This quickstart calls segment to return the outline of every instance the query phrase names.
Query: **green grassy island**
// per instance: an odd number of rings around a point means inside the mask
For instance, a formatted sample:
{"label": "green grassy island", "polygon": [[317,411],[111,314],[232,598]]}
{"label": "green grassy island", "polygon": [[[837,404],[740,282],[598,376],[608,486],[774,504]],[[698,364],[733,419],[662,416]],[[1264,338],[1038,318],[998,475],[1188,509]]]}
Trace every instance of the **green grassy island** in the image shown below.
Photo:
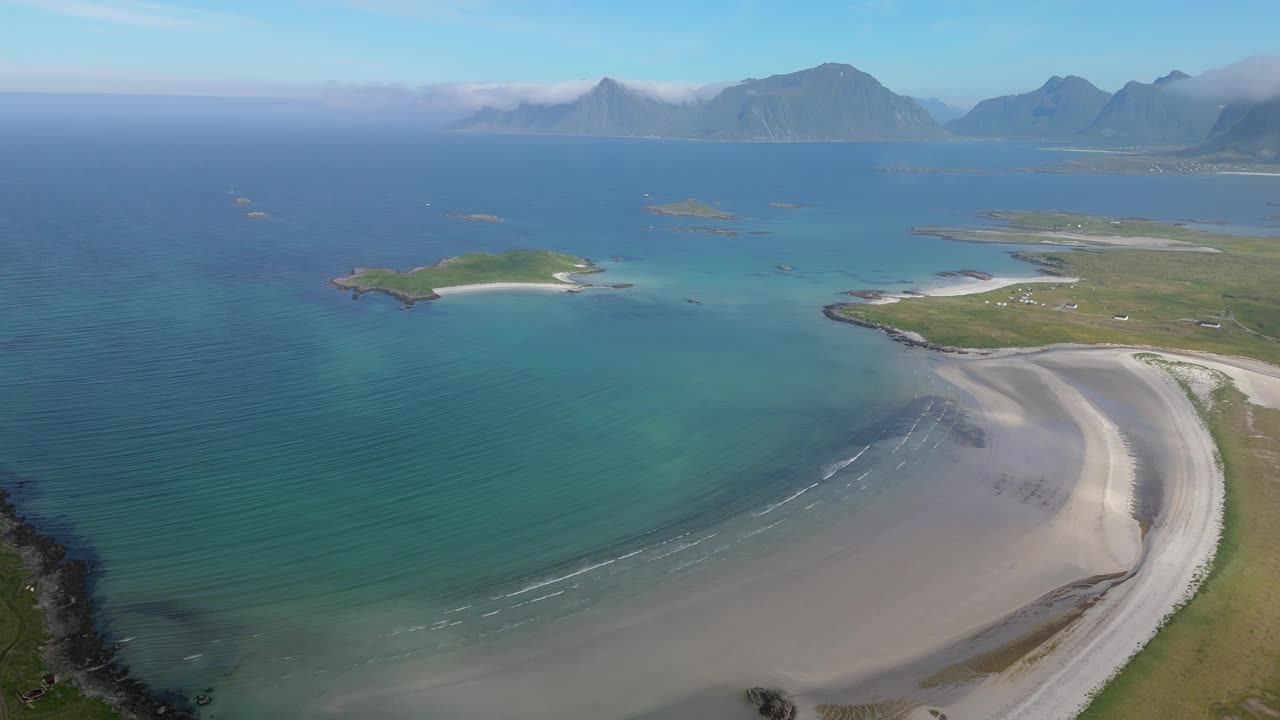
{"label": "green grassy island", "polygon": [[1066,342],[1135,344],[1187,348],[1280,362],[1280,239],[1207,232],[1164,223],[1053,212],[988,213],[1010,225],[986,230],[940,229],[930,233],[969,241],[967,233],[980,232],[983,242],[1045,244],[1064,233],[1081,238],[1078,250],[1017,253],[1017,257],[1041,266],[1048,273],[1081,278],[1079,282],[1051,287],[1037,286],[1028,296],[1035,304],[1009,301],[1025,294],[1012,288],[964,296],[913,298],[890,304],[846,304],[829,309],[841,317],[918,333],[938,345],[971,348],[1030,347]]}
{"label": "green grassy island", "polygon": [[409,304],[422,300],[434,300],[441,296],[438,291],[453,288],[492,285],[496,288],[528,286],[576,288],[583,287],[565,279],[570,274],[581,274],[603,271],[588,260],[570,255],[544,250],[512,250],[497,254],[478,252],[444,259],[434,265],[416,268],[403,272],[385,268],[355,268],[347,275],[329,280],[327,284],[342,290],[350,290],[357,296],[370,292],[384,293]]}
{"label": "green grassy island", "polygon": [[683,201],[670,203],[644,206],[645,210],[653,214],[699,217],[703,218],[725,220],[734,220],[740,217],[700,202],[692,197]]}

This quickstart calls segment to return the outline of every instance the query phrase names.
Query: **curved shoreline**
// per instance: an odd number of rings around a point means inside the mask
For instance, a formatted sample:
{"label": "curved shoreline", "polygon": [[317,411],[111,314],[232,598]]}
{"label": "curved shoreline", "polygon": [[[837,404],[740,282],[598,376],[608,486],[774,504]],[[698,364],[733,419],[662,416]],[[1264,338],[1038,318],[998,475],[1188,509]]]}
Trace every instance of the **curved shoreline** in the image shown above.
{"label": "curved shoreline", "polygon": [[83,559],[69,559],[67,547],[40,531],[18,513],[6,490],[0,488],[0,541],[20,555],[33,585],[49,636],[44,658],[55,676],[69,677],[84,696],[104,700],[125,720],[146,720],[160,716],[177,720],[194,720],[192,705],[180,692],[154,690],[130,674],[128,668],[115,659],[115,651],[96,627],[96,606],[89,592],[90,564]]}
{"label": "curved shoreline", "polygon": [[[1129,367],[1143,384],[1163,397],[1173,437],[1181,438],[1187,451],[1183,461],[1166,468],[1162,484],[1167,498],[1163,510],[1144,538],[1143,558],[1127,578],[1108,591],[1075,622],[1052,636],[1053,645],[1034,662],[1020,662],[1008,671],[989,677],[936,705],[957,717],[986,717],[995,720],[1069,720],[1087,707],[1094,695],[1127,666],[1178,610],[1193,598],[1212,567],[1223,528],[1226,484],[1217,446],[1197,408],[1170,369],[1156,369],[1138,358],[1148,352],[1228,379],[1254,404],[1280,408],[1280,368],[1257,360],[1173,348],[1130,345],[1088,345],[1058,344],[1035,348],[976,349],[936,345],[916,333],[840,314],[846,303],[824,307],[827,318],[881,331],[896,341],[942,353],[985,356],[953,361],[961,364],[998,362],[1024,364],[1068,352],[1089,358],[1105,358]],[[931,717],[921,712],[906,716],[913,719]]]}
{"label": "curved shoreline", "polygon": [[847,294],[866,298],[866,304],[873,305],[897,303],[901,300],[916,299],[923,297],[951,297],[978,294],[1024,284],[1053,284],[1057,285],[1078,283],[1082,280],[1076,277],[1041,275],[1030,277],[990,277],[983,279],[972,278],[962,282],[929,287],[923,289],[897,292],[869,291],[852,291]]}
{"label": "curved shoreline", "polygon": [[[1102,594],[1075,622],[1051,637],[1053,643],[1041,658],[1025,657],[1009,669],[964,689],[957,699],[937,705],[958,717],[986,717],[995,720],[1069,720],[1085,708],[1094,694],[1126,666],[1177,610],[1194,596],[1213,563],[1222,529],[1225,492],[1223,469],[1217,458],[1217,447],[1190,399],[1167,372],[1136,359],[1139,351],[1133,349],[1084,347],[1058,349],[1038,356],[1050,359],[1063,353],[1080,358],[1080,366],[1116,362],[1130,370],[1133,377],[1162,400],[1168,416],[1163,418],[1185,449],[1181,462],[1170,463],[1162,483],[1166,496],[1165,506],[1144,538],[1142,555],[1127,577]],[[995,362],[1011,367],[1036,361],[1034,357],[1012,354],[999,357],[957,361],[962,364]]]}

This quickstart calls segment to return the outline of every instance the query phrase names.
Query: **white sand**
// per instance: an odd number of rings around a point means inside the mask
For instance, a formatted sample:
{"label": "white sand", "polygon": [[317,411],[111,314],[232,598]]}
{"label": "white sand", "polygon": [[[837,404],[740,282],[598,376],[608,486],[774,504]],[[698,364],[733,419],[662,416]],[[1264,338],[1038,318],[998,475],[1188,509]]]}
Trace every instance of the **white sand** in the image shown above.
{"label": "white sand", "polygon": [[[1101,235],[1064,231],[1012,228],[997,230],[966,230],[965,234],[991,237],[990,242],[1000,242],[1001,236],[1014,235],[1030,236],[1041,239],[1043,245],[1061,245],[1075,247],[1079,246],[1100,245],[1114,247],[1196,252],[1222,252],[1216,248],[1195,245],[1185,241],[1147,236]],[[1011,244],[1027,244],[1013,242]]]}
{"label": "white sand", "polygon": [[1080,278],[1068,277],[1053,277],[1037,275],[1029,277],[996,277],[986,280],[967,278],[962,282],[936,287],[924,288],[916,290],[919,294],[897,293],[886,293],[885,297],[868,301],[868,304],[889,304],[902,300],[923,297],[946,297],[978,294],[1008,287],[1029,284],[1045,284],[1060,285],[1080,282]]}
{"label": "white sand", "polygon": [[[871,506],[840,525],[746,565],[713,582],[672,585],[565,622],[514,643],[472,648],[433,668],[382,670],[365,690],[350,678],[308,708],[308,717],[449,718],[645,718],[717,720],[745,717],[741,688],[768,683],[796,694],[804,718],[813,718],[819,702],[855,703],[907,697],[940,708],[954,718],[1065,718],[1153,632],[1160,618],[1179,602],[1216,543],[1222,488],[1210,441],[1186,398],[1154,368],[1132,360],[1133,351],[1105,348],[946,361],[938,372],[975,399],[969,417],[986,435],[981,447],[948,443],[935,464],[915,477],[901,479]],[[992,677],[966,692],[940,697],[918,687],[918,680],[957,660],[956,649],[1052,590],[1094,575],[1127,572],[1138,564],[1140,571],[1085,614],[1053,654],[1011,678]],[[1145,561],[1136,522],[1128,514],[1135,467],[1118,430],[1127,416],[1142,417],[1160,443],[1167,510],[1149,533]],[[1094,404],[1085,390],[1108,397],[1107,409]]]}
{"label": "white sand", "polygon": [[441,296],[478,292],[510,290],[544,290],[564,292],[582,287],[576,284],[542,283],[499,282],[495,283],[486,283],[435,288],[434,291]]}
{"label": "white sand", "polygon": [[[979,717],[997,720],[1067,720],[1075,716],[1091,696],[1155,634],[1163,619],[1189,598],[1213,558],[1221,528],[1224,486],[1214,444],[1180,387],[1161,371],[1134,359],[1134,350],[1097,348],[1059,351],[1043,357],[1060,366],[1064,361],[1078,368],[1124,367],[1134,381],[1161,398],[1165,412],[1158,420],[1172,440],[1167,447],[1174,456],[1163,458],[1165,507],[1148,534],[1145,545],[1146,554],[1135,575],[1111,591],[1077,623],[1059,636],[1053,652],[1033,663],[1022,662],[1000,675],[989,677],[956,701],[937,704],[951,717]],[[932,717],[920,709],[911,718]]]}

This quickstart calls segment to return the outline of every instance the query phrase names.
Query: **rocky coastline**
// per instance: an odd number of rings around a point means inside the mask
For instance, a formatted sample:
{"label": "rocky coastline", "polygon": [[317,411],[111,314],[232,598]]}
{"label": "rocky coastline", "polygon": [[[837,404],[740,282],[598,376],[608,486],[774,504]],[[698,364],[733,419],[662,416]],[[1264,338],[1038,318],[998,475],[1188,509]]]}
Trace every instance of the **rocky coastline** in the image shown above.
{"label": "rocky coastline", "polygon": [[442,297],[433,291],[427,294],[417,293],[387,288],[362,286],[357,279],[368,268],[355,267],[347,275],[329,279],[326,284],[337,289],[352,292],[352,300],[357,300],[363,295],[369,293],[382,293],[400,301],[406,306],[410,306],[419,301],[429,301]]}
{"label": "rocky coastline", "polygon": [[18,552],[29,574],[28,581],[33,586],[49,632],[45,655],[49,670],[59,678],[67,678],[86,696],[109,702],[124,720],[139,720],[163,717],[178,720],[192,720],[196,717],[189,701],[179,693],[155,690],[130,675],[128,668],[115,658],[115,649],[95,627],[95,605],[89,593],[89,579],[92,569],[85,560],[70,557],[65,546],[40,531],[18,514],[6,491],[0,488],[0,535],[8,546]]}
{"label": "rocky coastline", "polygon": [[994,276],[986,272],[970,269],[962,269],[960,270],[946,270],[935,273],[936,276],[947,278],[960,277],[967,277],[975,280],[984,281],[991,280]]}
{"label": "rocky coastline", "polygon": [[823,313],[828,319],[882,332],[895,341],[910,347],[916,347],[944,353],[965,355],[974,353],[970,349],[941,345],[927,341],[920,335],[884,324],[846,315],[840,312],[847,308],[858,307],[858,304],[846,303],[835,303],[823,306]]}

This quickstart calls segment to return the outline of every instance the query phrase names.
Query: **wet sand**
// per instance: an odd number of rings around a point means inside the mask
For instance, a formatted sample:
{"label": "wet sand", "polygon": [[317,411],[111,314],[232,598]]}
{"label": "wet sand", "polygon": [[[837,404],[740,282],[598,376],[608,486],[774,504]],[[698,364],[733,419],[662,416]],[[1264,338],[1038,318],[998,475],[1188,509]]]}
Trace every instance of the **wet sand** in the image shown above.
{"label": "wet sand", "polygon": [[[379,675],[367,691],[338,687],[306,709],[309,717],[432,718],[751,718],[741,690],[757,684],[776,686],[794,695],[803,717],[816,718],[819,704],[903,703],[922,719],[930,708],[955,708],[952,717],[1065,717],[1154,631],[1155,623],[1178,602],[1216,541],[1221,489],[1210,442],[1181,391],[1153,368],[1133,360],[1131,351],[1106,348],[939,362],[938,373],[955,387],[968,408],[969,431],[953,434],[918,475],[899,484],[834,528],[736,568],[716,581],[677,584],[556,624],[508,646],[497,644],[462,652],[430,667],[395,669]],[[1020,671],[1017,681],[971,674],[968,684],[921,682],[1016,641],[1055,612],[1087,600],[1092,604],[1055,653]],[[1133,512],[1136,467],[1158,463],[1165,494],[1162,511],[1144,540]],[[1134,417],[1147,418],[1145,453],[1162,457],[1137,457],[1125,438]],[[1141,570],[1097,600],[1096,595],[1137,568]]]}

